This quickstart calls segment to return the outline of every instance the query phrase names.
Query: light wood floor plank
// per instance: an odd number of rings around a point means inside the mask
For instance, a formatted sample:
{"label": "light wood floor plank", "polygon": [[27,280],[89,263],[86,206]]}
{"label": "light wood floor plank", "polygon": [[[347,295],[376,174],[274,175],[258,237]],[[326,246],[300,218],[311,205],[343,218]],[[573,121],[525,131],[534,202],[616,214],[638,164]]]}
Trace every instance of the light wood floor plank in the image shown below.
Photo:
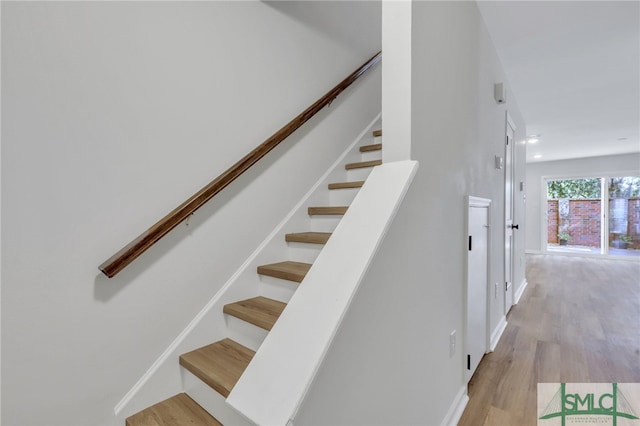
{"label": "light wood floor plank", "polygon": [[187,425],[210,426],[223,426],[213,417],[188,396],[182,393],[152,406],[126,419],[126,426],[168,426]]}
{"label": "light wood floor plank", "polygon": [[459,426],[476,426],[536,425],[537,382],[640,382],[640,263],[631,261],[558,256],[528,255],[526,272],[529,285],[519,304],[513,308],[508,316],[508,325],[494,352],[485,356],[469,383],[469,402],[459,422]]}
{"label": "light wood floor plank", "polygon": [[495,407],[491,406],[489,408],[487,416],[482,426],[489,426],[501,424],[501,425],[512,424],[514,423],[514,419],[510,413],[504,410],[499,409]]}
{"label": "light wood floor plank", "polygon": [[255,352],[230,339],[226,338],[222,340],[181,355],[179,359],[180,364],[225,397],[227,397],[253,357]]}

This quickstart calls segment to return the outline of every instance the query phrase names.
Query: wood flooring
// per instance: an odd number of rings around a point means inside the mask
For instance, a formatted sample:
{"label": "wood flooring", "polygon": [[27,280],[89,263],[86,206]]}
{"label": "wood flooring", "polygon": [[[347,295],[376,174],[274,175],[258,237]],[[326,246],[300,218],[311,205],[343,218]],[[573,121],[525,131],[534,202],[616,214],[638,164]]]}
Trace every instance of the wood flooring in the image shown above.
{"label": "wood flooring", "polygon": [[262,296],[258,296],[253,298],[248,299],[225,305],[223,308],[224,313],[243,320],[259,327],[267,331],[271,330],[273,326],[287,305],[281,301],[270,299]]}
{"label": "wood flooring", "polygon": [[230,339],[227,338],[187,353],[180,356],[179,360],[180,364],[226,398],[229,394],[256,353],[250,349],[245,347]]}
{"label": "wood flooring", "polygon": [[126,426],[170,426],[187,425],[210,426],[223,426],[213,417],[188,396],[182,393],[152,406],[126,419]]}
{"label": "wood flooring", "polygon": [[518,305],[514,306],[507,317],[508,325],[494,353],[486,354],[469,383],[469,402],[458,424],[464,426],[536,425],[536,389],[539,382],[593,383],[598,382],[640,382],[640,262],[563,256],[528,255],[526,273],[528,286]]}

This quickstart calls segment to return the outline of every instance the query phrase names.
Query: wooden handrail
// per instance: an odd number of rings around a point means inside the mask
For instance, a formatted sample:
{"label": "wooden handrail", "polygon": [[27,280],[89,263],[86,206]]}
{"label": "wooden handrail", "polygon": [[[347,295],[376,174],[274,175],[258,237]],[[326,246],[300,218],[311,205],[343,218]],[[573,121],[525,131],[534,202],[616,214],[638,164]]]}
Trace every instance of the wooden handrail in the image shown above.
{"label": "wooden handrail", "polygon": [[380,51],[332,89],[252,151],[183,203],[99,266],[100,270],[110,278],[114,276],[159,240],[247,170],[323,108],[329,104],[343,91],[362,75],[381,60],[381,52]]}

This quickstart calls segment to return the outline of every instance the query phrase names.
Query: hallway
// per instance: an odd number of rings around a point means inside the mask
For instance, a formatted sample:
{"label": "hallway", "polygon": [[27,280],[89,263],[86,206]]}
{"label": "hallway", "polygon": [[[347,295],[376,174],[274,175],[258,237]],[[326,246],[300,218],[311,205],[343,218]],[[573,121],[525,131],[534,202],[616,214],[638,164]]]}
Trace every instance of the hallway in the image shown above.
{"label": "hallway", "polygon": [[459,422],[459,426],[492,425],[536,425],[536,390],[538,382],[640,382],[640,263],[634,261],[598,259],[561,256],[527,255],[526,273],[528,285],[518,305],[513,307],[507,318],[508,325],[495,351],[484,357],[469,384],[469,402]]}

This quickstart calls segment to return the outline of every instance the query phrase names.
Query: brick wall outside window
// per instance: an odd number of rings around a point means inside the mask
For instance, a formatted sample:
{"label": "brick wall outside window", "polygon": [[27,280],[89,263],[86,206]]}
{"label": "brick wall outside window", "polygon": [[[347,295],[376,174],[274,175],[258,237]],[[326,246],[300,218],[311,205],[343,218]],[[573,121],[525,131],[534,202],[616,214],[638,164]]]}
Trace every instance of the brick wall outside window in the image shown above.
{"label": "brick wall outside window", "polygon": [[[600,247],[601,209],[601,200],[590,199],[586,200],[568,200],[568,211],[561,212],[559,200],[547,200],[547,216],[548,220],[547,233],[548,242],[554,244],[559,243],[557,235],[560,232],[567,232],[572,236],[568,244],[595,247]],[[628,248],[640,249],[640,198],[629,198],[626,217],[626,235],[634,239]],[[621,234],[612,233],[609,237],[611,242],[618,239]]]}
{"label": "brick wall outside window", "polygon": [[547,233],[547,239],[548,243],[552,243],[557,244],[558,242],[557,233],[558,235],[558,200],[547,200],[547,216],[548,220]]}
{"label": "brick wall outside window", "polygon": [[592,247],[600,247],[600,239],[601,219],[600,215],[601,209],[601,200],[569,200],[568,231],[571,236],[569,243],[573,245],[578,245]]}
{"label": "brick wall outside window", "polygon": [[636,249],[640,249],[640,198],[630,198],[628,201],[628,235],[634,239],[630,247],[631,248]]}

